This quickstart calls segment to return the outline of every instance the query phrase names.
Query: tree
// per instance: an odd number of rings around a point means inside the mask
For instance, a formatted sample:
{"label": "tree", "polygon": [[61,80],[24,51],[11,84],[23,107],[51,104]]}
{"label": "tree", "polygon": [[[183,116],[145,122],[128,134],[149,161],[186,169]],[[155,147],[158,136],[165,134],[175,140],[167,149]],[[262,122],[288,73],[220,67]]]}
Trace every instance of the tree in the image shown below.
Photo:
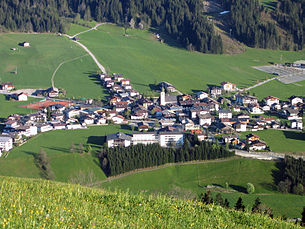
{"label": "tree", "polygon": [[229,202],[227,198],[226,198],[224,202],[224,206],[225,208],[229,208]]}
{"label": "tree", "polygon": [[245,206],[244,205],[241,197],[240,196],[235,205],[235,210],[244,211],[245,210]]}
{"label": "tree", "polygon": [[280,181],[278,185],[278,191],[284,193],[289,193],[290,191],[291,181],[290,183],[289,179],[284,180],[286,181]]}
{"label": "tree", "polygon": [[253,184],[251,183],[247,183],[247,193],[250,194],[251,194],[255,192],[255,188]]}
{"label": "tree", "polygon": [[221,206],[224,206],[224,201],[220,193],[219,192],[216,196],[215,203]]}
{"label": "tree", "polygon": [[72,142],[70,149],[71,154],[72,153],[75,153],[76,152],[76,148],[74,143]]}
{"label": "tree", "polygon": [[304,186],[300,183],[298,184],[293,186],[292,192],[295,194],[299,195],[303,195],[304,193]]}
{"label": "tree", "polygon": [[49,162],[49,160],[46,153],[42,148],[37,156],[36,161],[37,165],[41,170],[43,178],[44,177],[49,180],[52,180],[56,177],[51,169]]}
{"label": "tree", "polygon": [[258,212],[258,208],[261,203],[260,199],[261,198],[257,197],[254,204],[252,208],[252,212]]}
{"label": "tree", "polygon": [[82,143],[80,143],[78,149],[80,154],[82,154],[84,152],[84,148]]}
{"label": "tree", "polygon": [[301,222],[301,226],[305,226],[305,206],[303,209]]}
{"label": "tree", "polygon": [[203,202],[206,204],[210,204],[213,203],[213,199],[210,191],[209,191],[205,193],[204,196]]}

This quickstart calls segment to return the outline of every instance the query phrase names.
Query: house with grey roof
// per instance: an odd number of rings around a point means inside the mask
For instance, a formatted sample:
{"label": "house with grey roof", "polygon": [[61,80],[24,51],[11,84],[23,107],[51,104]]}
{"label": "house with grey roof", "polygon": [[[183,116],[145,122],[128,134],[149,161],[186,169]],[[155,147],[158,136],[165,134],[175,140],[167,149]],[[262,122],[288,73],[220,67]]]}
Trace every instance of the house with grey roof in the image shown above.
{"label": "house with grey roof", "polygon": [[121,132],[118,132],[113,134],[107,135],[106,139],[108,147],[110,148],[119,146],[126,147],[130,146],[132,142],[132,138],[131,136]]}

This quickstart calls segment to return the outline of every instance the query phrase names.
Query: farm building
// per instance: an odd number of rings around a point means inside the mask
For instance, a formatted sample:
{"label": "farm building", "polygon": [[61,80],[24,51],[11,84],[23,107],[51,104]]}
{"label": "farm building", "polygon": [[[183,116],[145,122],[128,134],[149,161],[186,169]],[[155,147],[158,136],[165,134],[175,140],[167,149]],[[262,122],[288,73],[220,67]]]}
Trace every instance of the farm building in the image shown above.
{"label": "farm building", "polygon": [[20,46],[26,47],[30,47],[30,43],[28,42],[24,42],[20,44],[22,45]]}
{"label": "farm building", "polygon": [[14,89],[15,88],[13,84],[10,82],[6,82],[1,84],[1,88],[2,90],[6,90],[9,91]]}

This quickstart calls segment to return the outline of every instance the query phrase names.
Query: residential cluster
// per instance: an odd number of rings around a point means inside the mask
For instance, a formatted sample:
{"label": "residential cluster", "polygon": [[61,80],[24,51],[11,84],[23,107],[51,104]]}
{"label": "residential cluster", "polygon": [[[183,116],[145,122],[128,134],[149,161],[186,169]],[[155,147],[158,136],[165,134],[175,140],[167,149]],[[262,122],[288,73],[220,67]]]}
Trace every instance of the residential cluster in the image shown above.
{"label": "residential cluster", "polygon": [[[27,138],[35,135],[40,132],[62,129],[74,129],[85,128],[89,125],[123,124],[139,132],[129,135],[118,133],[107,136],[107,142],[109,147],[121,145],[126,146],[133,144],[144,144],[159,143],[162,147],[170,146],[179,147],[183,142],[183,135],[187,132],[196,133],[199,139],[228,145],[233,148],[245,150],[268,150],[267,144],[256,135],[251,135],[236,134],[248,131],[253,132],[270,128],[277,129],[286,129],[303,130],[303,124],[302,119],[305,106],[305,98],[294,96],[287,101],[281,101],[277,97],[269,96],[260,101],[255,96],[238,89],[235,84],[228,82],[223,82],[219,85],[210,85],[208,91],[200,91],[192,95],[180,94],[174,86],[166,82],[159,83],[160,97],[146,98],[132,87],[129,79],[124,78],[122,74],[113,74],[109,76],[103,73],[98,77],[110,94],[108,104],[102,107],[86,104],[79,104],[73,103],[64,105],[54,102],[48,106],[41,107],[38,112],[27,115],[12,115],[8,117],[0,139],[0,149],[7,151],[13,147],[13,143],[17,145],[23,143]],[[5,147],[2,145],[9,141]],[[10,85],[2,85],[3,88]]]}

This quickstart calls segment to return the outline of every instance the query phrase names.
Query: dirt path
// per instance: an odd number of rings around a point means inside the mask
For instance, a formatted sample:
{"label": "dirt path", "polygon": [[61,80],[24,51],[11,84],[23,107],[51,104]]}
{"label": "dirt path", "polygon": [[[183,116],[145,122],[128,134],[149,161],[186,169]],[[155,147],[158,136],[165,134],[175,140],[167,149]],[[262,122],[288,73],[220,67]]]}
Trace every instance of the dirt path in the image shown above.
{"label": "dirt path", "polygon": [[154,171],[162,169],[173,166],[191,165],[200,164],[213,163],[217,163],[229,161],[237,159],[238,158],[234,156],[226,159],[213,160],[199,161],[184,162],[178,163],[171,163],[155,167],[151,167],[147,168],[139,169],[124,173],[117,176],[109,177],[107,179],[90,184],[87,186],[92,187],[97,186],[102,184],[108,182],[115,180],[132,175],[145,172]]}
{"label": "dirt path", "polygon": [[271,81],[280,78],[278,76],[276,77],[274,77],[266,80],[262,82],[256,84],[250,87],[243,89],[241,90],[243,91],[247,91],[262,85]]}
{"label": "dirt path", "polygon": [[58,66],[53,73],[51,79],[51,83],[53,88],[55,88],[54,78],[57,72],[62,65],[66,63],[72,62],[78,59],[80,59],[86,56],[88,56],[88,54],[85,54],[85,55],[78,57],[68,60],[64,61],[58,65]]}

